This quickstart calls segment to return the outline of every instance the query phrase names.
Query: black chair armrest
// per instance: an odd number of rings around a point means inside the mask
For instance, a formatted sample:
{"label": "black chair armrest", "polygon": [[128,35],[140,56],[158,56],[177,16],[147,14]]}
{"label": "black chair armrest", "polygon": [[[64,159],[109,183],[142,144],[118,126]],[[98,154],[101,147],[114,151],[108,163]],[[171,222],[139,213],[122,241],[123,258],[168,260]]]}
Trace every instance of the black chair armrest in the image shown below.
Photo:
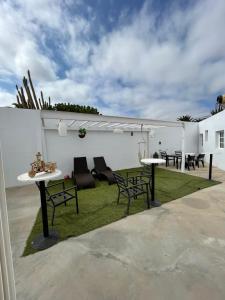
{"label": "black chair armrest", "polygon": [[112,169],[111,168],[107,166],[107,170],[112,171]]}
{"label": "black chair armrest", "polygon": [[132,190],[133,188],[138,187],[136,188],[146,186],[147,189],[148,187],[148,183],[144,182],[143,183],[135,184],[134,184],[131,186],[127,188]]}
{"label": "black chair armrest", "polygon": [[76,191],[77,190],[77,186],[75,185],[73,186],[68,188],[63,191],[63,192],[67,192],[73,189]]}
{"label": "black chair armrest", "polygon": [[[141,173],[141,170],[137,171],[127,171],[126,173],[126,177],[129,177],[129,174],[136,173],[136,174]],[[133,177],[134,177],[134,176],[133,175]]]}
{"label": "black chair armrest", "polygon": [[64,191],[65,189],[65,185],[64,181],[62,181],[51,185],[49,185],[45,188],[50,188],[55,186],[60,185],[62,184],[63,188]]}
{"label": "black chair armrest", "polygon": [[76,191],[77,190],[76,186],[72,186],[72,187],[66,189],[62,191],[52,194],[50,194],[49,199],[52,197],[59,196],[57,195],[63,194],[73,189]]}
{"label": "black chair armrest", "polygon": [[138,176],[128,177],[127,178],[127,183],[131,183],[133,185],[131,186],[136,185],[137,179],[139,182],[139,184],[141,180],[141,184],[145,184],[145,181],[141,178],[144,176],[138,175]]}

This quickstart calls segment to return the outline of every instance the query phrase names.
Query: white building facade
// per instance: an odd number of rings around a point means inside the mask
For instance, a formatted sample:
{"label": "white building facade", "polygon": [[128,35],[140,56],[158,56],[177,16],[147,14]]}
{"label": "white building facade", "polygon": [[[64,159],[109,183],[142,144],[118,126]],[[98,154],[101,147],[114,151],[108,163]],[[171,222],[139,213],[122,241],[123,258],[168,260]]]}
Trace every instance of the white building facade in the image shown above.
{"label": "white building facade", "polygon": [[[43,154],[45,161],[56,161],[58,168],[62,170],[63,176],[70,175],[73,169],[73,158],[76,156],[86,156],[89,168],[93,169],[93,157],[98,156],[104,156],[108,165],[114,170],[136,167],[140,166],[138,154],[143,141],[146,146],[144,153],[145,157],[150,156],[161,150],[165,151],[169,154],[173,154],[175,150],[182,150],[193,153],[206,153],[206,160],[211,152],[214,156],[213,165],[225,170],[224,134],[225,126],[225,111],[209,118],[199,123],[192,123],[170,122],[153,120],[102,116],[72,113],[47,111],[28,110],[12,108],[0,108],[0,139],[2,146],[4,168],[6,187],[11,187],[21,185],[17,180],[18,175],[29,170],[30,164],[34,159],[37,152],[39,151]],[[67,136],[59,136],[57,127],[60,120],[64,120],[69,124]],[[82,124],[87,130],[87,135],[83,140],[78,137],[78,125]],[[123,134],[117,134],[112,130],[117,127],[123,129]],[[144,121],[143,131],[139,128]],[[98,127],[92,126],[98,123]]]}
{"label": "white building facade", "polygon": [[213,155],[213,165],[223,170],[225,170],[225,152],[224,143],[225,121],[225,111],[216,114],[204,120],[199,123],[199,152],[206,153],[206,157],[208,161],[209,157],[209,154],[212,153]]}

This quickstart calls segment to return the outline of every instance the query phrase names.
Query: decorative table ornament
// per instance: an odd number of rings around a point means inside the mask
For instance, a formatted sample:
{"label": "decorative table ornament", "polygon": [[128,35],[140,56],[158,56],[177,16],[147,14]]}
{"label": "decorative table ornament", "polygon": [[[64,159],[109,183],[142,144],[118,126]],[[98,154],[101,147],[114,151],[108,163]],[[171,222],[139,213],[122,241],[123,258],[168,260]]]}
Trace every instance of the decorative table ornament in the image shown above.
{"label": "decorative table ornament", "polygon": [[28,173],[29,177],[33,178],[37,173],[45,172],[47,173],[51,173],[55,172],[55,171],[57,167],[55,162],[47,162],[45,163],[43,159],[42,161],[42,156],[40,152],[39,151],[36,155],[36,160],[32,163],[31,164],[31,169]]}

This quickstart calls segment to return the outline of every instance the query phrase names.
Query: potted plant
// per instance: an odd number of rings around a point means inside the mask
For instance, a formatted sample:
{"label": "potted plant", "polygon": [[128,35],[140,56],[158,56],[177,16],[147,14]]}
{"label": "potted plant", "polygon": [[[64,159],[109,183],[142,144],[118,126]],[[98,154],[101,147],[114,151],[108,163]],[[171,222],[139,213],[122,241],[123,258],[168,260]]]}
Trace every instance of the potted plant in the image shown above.
{"label": "potted plant", "polygon": [[84,138],[86,134],[86,129],[84,128],[80,128],[79,131],[79,136],[80,138]]}
{"label": "potted plant", "polygon": [[153,158],[159,158],[159,155],[156,151],[153,155]]}

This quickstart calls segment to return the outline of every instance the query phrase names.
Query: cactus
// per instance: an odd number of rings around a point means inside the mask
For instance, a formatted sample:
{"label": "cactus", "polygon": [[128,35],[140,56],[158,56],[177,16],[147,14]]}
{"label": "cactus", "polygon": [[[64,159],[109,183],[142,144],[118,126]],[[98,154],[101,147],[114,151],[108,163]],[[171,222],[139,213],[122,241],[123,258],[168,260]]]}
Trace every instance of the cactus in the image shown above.
{"label": "cactus", "polygon": [[40,91],[40,97],[37,98],[35,90],[32,81],[30,72],[28,69],[28,79],[24,76],[22,82],[23,80],[23,86],[20,87],[20,88],[16,85],[17,94],[16,97],[17,102],[12,104],[17,108],[30,109],[43,110],[66,111],[81,113],[98,114],[99,114],[97,108],[88,106],[72,104],[70,103],[57,103],[53,105],[51,105],[51,100],[49,96],[47,101],[45,101],[44,96],[42,91]]}
{"label": "cactus", "polygon": [[[51,101],[49,96],[48,101],[44,100],[43,92],[41,90],[41,101],[39,97],[38,101],[36,95],[34,88],[31,77],[30,71],[28,69],[28,80],[24,75],[23,80],[23,84],[24,88],[22,87],[21,86],[20,90],[16,84],[17,93],[18,93],[16,96],[17,102],[13,104],[18,108],[31,109],[38,109],[36,110],[43,109],[51,109]],[[25,94],[26,91],[26,96]]]}

